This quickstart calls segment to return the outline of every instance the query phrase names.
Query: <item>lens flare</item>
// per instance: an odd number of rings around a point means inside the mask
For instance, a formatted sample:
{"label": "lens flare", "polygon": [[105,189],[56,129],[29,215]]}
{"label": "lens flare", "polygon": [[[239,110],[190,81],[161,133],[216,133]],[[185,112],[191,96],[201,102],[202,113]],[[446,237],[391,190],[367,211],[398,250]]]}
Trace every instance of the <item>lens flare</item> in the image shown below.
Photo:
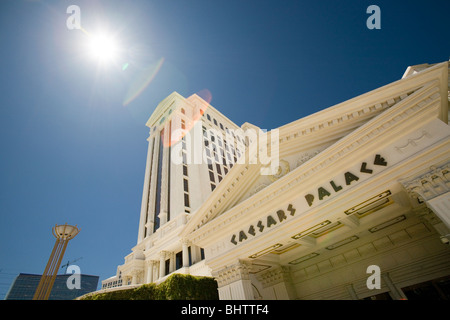
{"label": "lens flare", "polygon": [[199,97],[200,97],[206,102],[209,104],[210,104],[212,99],[212,95],[210,91],[209,90],[205,88],[196,93]]}
{"label": "lens flare", "polygon": [[155,77],[161,68],[164,62],[164,58],[160,58],[156,63],[150,65],[142,70],[141,72],[131,84],[128,90],[122,105],[126,106],[139,96],[147,87],[152,81]]}
{"label": "lens flare", "polygon": [[[203,115],[206,111],[209,106],[212,99],[212,93],[207,89],[203,89],[196,93],[196,95],[203,99],[208,105],[204,106],[190,115],[185,117],[187,121],[184,122],[182,126],[182,132],[178,132],[178,135],[171,135],[169,142],[164,144],[165,147],[173,146],[181,140],[185,136],[190,133],[199,120],[200,122]],[[165,122],[169,120],[166,118]]]}

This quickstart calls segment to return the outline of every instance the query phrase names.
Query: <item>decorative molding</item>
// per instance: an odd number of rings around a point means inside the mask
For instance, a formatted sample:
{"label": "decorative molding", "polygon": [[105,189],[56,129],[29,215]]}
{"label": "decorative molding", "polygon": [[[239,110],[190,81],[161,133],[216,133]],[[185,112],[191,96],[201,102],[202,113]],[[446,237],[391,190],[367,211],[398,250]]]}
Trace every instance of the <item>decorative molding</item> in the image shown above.
{"label": "decorative molding", "polygon": [[242,261],[240,261],[235,264],[231,266],[227,266],[224,268],[216,272],[213,272],[213,275],[217,282],[219,288],[240,280],[249,280],[250,266],[249,264]]}
{"label": "decorative molding", "polygon": [[333,244],[326,247],[327,250],[333,250],[347,244],[357,240],[359,239],[359,237],[355,235],[352,236],[337,242]]}
{"label": "decorative molding", "polygon": [[259,275],[257,275],[257,280],[260,281],[263,287],[264,288],[275,285],[282,282],[289,283],[291,282],[290,269],[289,267],[285,266],[280,266],[280,267],[265,272]]}
{"label": "decorative molding", "polygon": [[260,184],[253,188],[254,189],[250,192],[248,197],[249,197],[257,193],[262,190],[269,185],[266,185],[268,184],[262,183]]}
{"label": "decorative molding", "polygon": [[381,101],[361,107],[357,107],[357,108],[337,117],[319,122],[311,126],[305,127],[300,130],[290,134],[282,136],[280,134],[280,143],[286,141],[302,136],[311,134],[323,129],[334,126],[342,123],[349,120],[356,120],[359,118],[363,118],[372,117],[381,112],[392,107],[417,91],[417,90],[421,88],[420,86],[414,89],[410,89],[405,92],[386,98]]}
{"label": "decorative molding", "polygon": [[290,167],[289,162],[286,162],[288,161],[282,159],[282,160],[279,161],[280,165],[279,166],[276,174],[272,175],[269,176],[270,180],[273,182],[277,180],[283,176],[290,172]]}
{"label": "decorative molding", "polygon": [[411,179],[404,179],[399,181],[403,186],[410,196],[417,199],[421,201],[427,201],[432,199],[449,191],[450,189],[450,161],[441,167],[431,166],[428,172],[418,177]]}
{"label": "decorative molding", "polygon": [[310,259],[314,258],[319,255],[319,253],[313,252],[311,253],[296,259],[289,262],[287,263],[294,265],[301,263]]}
{"label": "decorative molding", "polygon": [[416,138],[408,139],[406,144],[402,146],[394,148],[400,153],[402,153],[404,149],[405,149],[409,146],[416,147],[419,141],[421,141],[424,137],[429,138],[431,138],[431,136],[427,131],[423,130],[420,136]]}
{"label": "decorative molding", "polygon": [[313,152],[307,152],[303,153],[297,161],[297,163],[296,167],[298,167],[309,160],[314,157],[321,152],[317,150]]}

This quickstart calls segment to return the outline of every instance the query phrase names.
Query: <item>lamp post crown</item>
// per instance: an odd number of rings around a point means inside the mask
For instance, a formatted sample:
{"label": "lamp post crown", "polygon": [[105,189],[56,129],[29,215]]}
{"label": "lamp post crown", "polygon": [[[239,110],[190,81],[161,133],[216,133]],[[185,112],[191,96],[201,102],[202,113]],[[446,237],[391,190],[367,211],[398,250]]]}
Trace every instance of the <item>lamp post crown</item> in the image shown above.
{"label": "lamp post crown", "polygon": [[67,223],[63,225],[55,225],[52,230],[53,234],[57,239],[66,240],[70,240],[72,239],[79,233],[80,229],[79,230],[75,224],[75,226],[69,225]]}

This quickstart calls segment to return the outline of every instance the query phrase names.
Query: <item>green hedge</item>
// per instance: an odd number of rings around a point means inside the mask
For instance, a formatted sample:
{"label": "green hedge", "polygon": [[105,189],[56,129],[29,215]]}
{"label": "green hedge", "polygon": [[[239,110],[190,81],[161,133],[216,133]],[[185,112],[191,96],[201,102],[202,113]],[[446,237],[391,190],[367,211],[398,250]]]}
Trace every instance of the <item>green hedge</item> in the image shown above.
{"label": "green hedge", "polygon": [[200,277],[189,275],[177,274],[173,274],[160,284],[156,285],[153,283],[149,284],[145,284],[136,288],[113,291],[102,293],[97,293],[85,296],[80,300],[218,300],[217,282],[212,277]]}

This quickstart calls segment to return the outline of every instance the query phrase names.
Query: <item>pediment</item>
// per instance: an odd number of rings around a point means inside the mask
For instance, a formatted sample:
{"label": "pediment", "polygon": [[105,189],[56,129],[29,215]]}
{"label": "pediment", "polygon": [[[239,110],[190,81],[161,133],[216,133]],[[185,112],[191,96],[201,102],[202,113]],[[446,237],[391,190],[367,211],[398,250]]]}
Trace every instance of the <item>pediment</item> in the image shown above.
{"label": "pediment", "polygon": [[319,166],[329,166],[340,157],[372,138],[396,121],[400,121],[403,114],[405,119],[422,107],[429,109],[429,113],[447,123],[448,105],[447,99],[448,63],[444,62],[362,95],[336,105],[306,117],[277,128],[279,133],[279,149],[280,171],[271,176],[264,176],[260,174],[261,164],[236,164],[216,189],[191,218],[182,232],[183,237],[198,230],[226,212],[248,205],[262,194],[269,193],[282,184],[281,180],[288,180],[306,170],[314,170],[310,164],[317,161]]}

